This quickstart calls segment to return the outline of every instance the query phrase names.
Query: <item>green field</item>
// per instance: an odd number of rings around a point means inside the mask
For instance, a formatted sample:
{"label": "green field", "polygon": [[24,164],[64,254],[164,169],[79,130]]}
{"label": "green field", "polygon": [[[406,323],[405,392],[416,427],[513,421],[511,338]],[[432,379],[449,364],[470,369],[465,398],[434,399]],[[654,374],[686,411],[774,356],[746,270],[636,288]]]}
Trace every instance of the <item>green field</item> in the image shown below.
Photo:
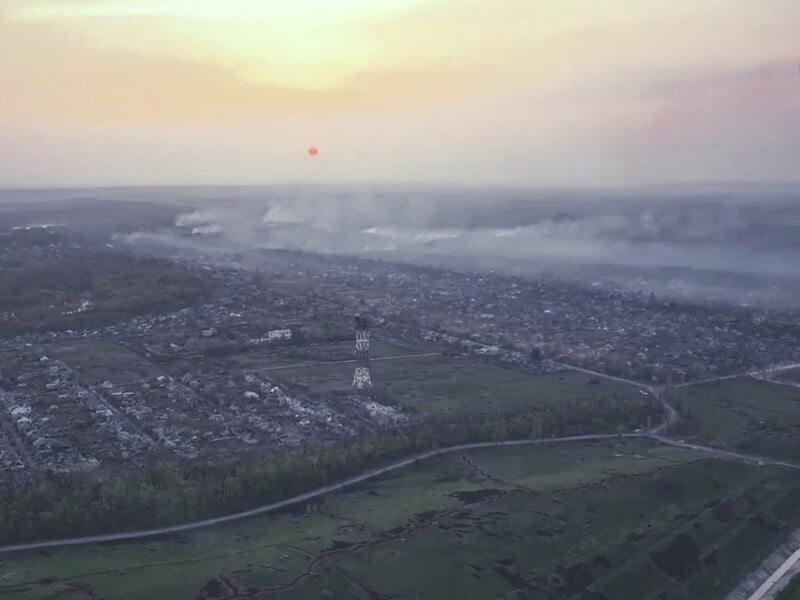
{"label": "green field", "polygon": [[781,372],[776,375],[779,379],[796,382],[800,382],[800,368],[796,368],[798,369],[793,369]]}
{"label": "green field", "polygon": [[[631,386],[573,371],[541,375],[467,356],[445,356],[428,346],[408,344],[391,340],[376,340],[371,343],[371,369],[375,388],[381,395],[381,402],[400,406],[411,415],[496,414],[547,408],[567,409],[580,404],[629,406],[636,409],[649,406],[656,421],[659,409],[656,402]],[[307,346],[260,347],[251,351],[203,359],[210,371],[254,370],[283,384],[304,386],[317,392],[351,392],[354,366],[351,341]],[[54,348],[54,354],[75,368],[89,383],[96,384],[104,381],[127,382],[167,370],[177,376],[193,369],[192,359],[177,356],[164,363],[149,362],[131,349],[101,341],[90,340],[64,344]]]}
{"label": "green field", "polygon": [[685,451],[641,441],[487,449],[437,458],[275,516],[256,518],[185,535],[148,541],[101,545],[0,557],[0,597],[27,600],[46,598],[169,599],[268,597],[297,598],[584,598],[618,600],[652,598],[719,598],[765,556],[800,519],[794,505],[800,478],[785,471],[714,460]]}
{"label": "green field", "polygon": [[778,600],[800,600],[800,578],[795,578],[783,592],[778,596]]}
{"label": "green field", "polygon": [[[561,406],[581,402],[634,402],[639,405],[645,397],[630,386],[606,380],[598,380],[589,375],[571,371],[545,375],[537,375],[468,357],[428,356],[420,358],[406,358],[383,360],[379,357],[370,361],[373,381],[377,387],[385,392],[392,403],[396,403],[411,414],[498,413],[545,406]],[[348,363],[336,364],[309,364],[292,368],[269,371],[270,376],[277,380],[302,382],[316,389],[348,389],[352,381],[353,364]]]}
{"label": "green field", "polygon": [[683,391],[678,403],[679,409],[687,415],[685,431],[716,445],[777,458],[800,461],[800,389],[749,379],[742,378],[691,387]]}
{"label": "green field", "polygon": [[[315,365],[335,362],[348,361],[352,372],[353,348],[353,340],[304,344],[271,345],[267,343],[250,347],[243,352],[241,346],[213,338],[204,342],[209,346],[216,345],[230,350],[218,353],[211,352],[202,360],[213,369],[237,371],[241,370],[260,371],[269,376],[274,370],[280,371],[288,367],[305,369]],[[377,340],[370,343],[371,355],[380,359],[381,357],[411,355],[436,351],[428,347],[418,347],[385,340]],[[196,360],[194,356],[184,356],[179,353],[173,355],[166,351],[166,368],[179,373],[191,369]]]}

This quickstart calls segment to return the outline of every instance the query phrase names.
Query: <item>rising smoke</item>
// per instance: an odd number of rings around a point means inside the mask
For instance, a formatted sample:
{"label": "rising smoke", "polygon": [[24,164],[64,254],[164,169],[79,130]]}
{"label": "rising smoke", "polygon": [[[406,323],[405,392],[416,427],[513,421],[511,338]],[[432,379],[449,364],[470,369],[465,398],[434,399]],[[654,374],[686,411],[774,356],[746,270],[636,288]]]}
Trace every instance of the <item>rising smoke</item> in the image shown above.
{"label": "rising smoke", "polygon": [[198,192],[193,208],[178,215],[173,227],[155,233],[174,244],[184,243],[186,237],[214,239],[212,244],[241,252],[256,249],[283,249],[362,256],[429,264],[501,269],[520,274],[558,273],[652,287],[660,276],[682,279],[681,290],[700,293],[709,275],[728,277],[727,295],[747,292],[754,278],[766,278],[777,285],[800,285],[800,186],[765,186],[639,189],[622,192],[596,191],[569,192],[490,189],[420,189],[393,187],[362,188],[297,186],[282,188],[249,188],[233,196]]}

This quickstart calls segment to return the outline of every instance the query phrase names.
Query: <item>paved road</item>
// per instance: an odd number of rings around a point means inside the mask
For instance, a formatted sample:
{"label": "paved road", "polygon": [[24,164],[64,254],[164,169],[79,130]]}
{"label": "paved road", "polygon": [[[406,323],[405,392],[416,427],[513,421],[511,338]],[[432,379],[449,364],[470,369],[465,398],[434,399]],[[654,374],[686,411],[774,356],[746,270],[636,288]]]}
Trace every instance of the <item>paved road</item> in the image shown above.
{"label": "paved road", "polygon": [[713,377],[681,383],[674,386],[676,389],[723,381],[745,377],[751,377],[759,379],[763,379],[763,374],[765,371],[769,374],[773,374],[792,369],[800,368],[800,363],[787,363],[789,364],[778,365],[761,369],[756,369],[745,372]]}
{"label": "paved road", "polygon": [[724,600],[771,600],[778,595],[800,568],[797,561],[800,556],[800,529],[793,532],[785,542],[781,544],[752,571],[740,581],[738,585],[725,596]]}
{"label": "paved road", "polygon": [[[627,379],[561,363],[564,367],[645,389],[659,399],[664,409],[665,420],[660,424],[649,431],[651,439],[663,444],[695,451],[707,453],[721,459],[741,460],[752,464],[778,466],[796,469],[800,469],[798,464],[693,444],[665,437],[661,434],[680,420],[680,415],[664,396],[660,389]],[[800,551],[798,551],[777,568],[761,586],[747,600],[773,600],[781,590],[788,586],[794,577],[800,576]],[[744,377],[750,377],[763,380],[764,370],[750,370],[745,373],[714,377],[676,385],[675,388],[684,388],[702,384],[729,380]],[[791,363],[768,368],[767,372],[772,375],[784,371],[800,368],[800,363]],[[800,388],[800,382],[770,381],[769,376],[765,380],[789,385]],[[745,580],[752,575],[748,574]]]}
{"label": "paved road", "polygon": [[680,420],[680,416],[676,409],[670,404],[663,393],[663,388],[651,385],[625,378],[611,375],[597,371],[564,363],[555,363],[565,368],[635,387],[639,389],[647,392],[659,400],[664,411],[665,419],[664,421],[650,430],[652,434],[659,435]]}
{"label": "paved road", "polygon": [[746,372],[744,373],[737,373],[728,375],[712,377],[680,383],[673,386],[676,389],[685,388],[704,384],[717,382],[746,377],[750,376],[751,372]]}
{"label": "paved road", "polygon": [[[458,445],[426,451],[405,459],[399,460],[384,466],[371,469],[349,478],[308,492],[254,509],[220,517],[173,526],[138,531],[117,533],[11,545],[0,547],[0,554],[20,551],[106,542],[123,541],[176,533],[212,526],[278,511],[291,506],[308,501],[362,482],[434,457],[452,453],[485,448],[593,441],[619,438],[619,434],[593,434],[591,435],[571,436],[556,438],[526,439],[496,442],[484,442]],[[621,434],[626,438],[638,438],[649,437],[645,434]]]}
{"label": "paved road", "polygon": [[[800,368],[800,363],[789,363],[787,364],[779,365],[777,366],[771,367],[766,371],[773,373]],[[756,373],[761,372],[761,370],[757,370],[750,373]]]}
{"label": "paved road", "polygon": [[[11,545],[0,547],[0,554],[21,551],[107,542],[124,541],[177,533],[208,527],[260,515],[276,512],[293,505],[305,502],[434,457],[454,453],[487,448],[581,442],[617,439],[621,434],[591,434],[555,438],[525,439],[497,442],[484,442],[458,445],[426,451],[381,467],[371,469],[350,478],[289,498],[247,511],[210,519],[173,526],[144,530]],[[624,433],[620,436],[627,439],[635,438],[649,439],[663,444],[708,454],[723,459],[743,461],[752,464],[773,465],[796,469],[800,469],[800,465],[792,463],[673,440],[656,434],[646,433]]]}
{"label": "paved road", "polygon": [[580,372],[609,380],[614,381],[642,389],[646,390],[651,393],[655,393],[656,388],[652,386],[633,380],[621,377],[610,375],[602,372],[596,371],[590,369],[572,365],[568,363],[560,362],[556,362],[554,363],[566,369]]}
{"label": "paved road", "polygon": [[278,511],[297,504],[305,502],[431,458],[452,453],[485,448],[595,441],[619,438],[629,438],[650,439],[659,443],[711,455],[721,459],[744,461],[750,464],[769,465],[800,469],[800,464],[782,461],[674,440],[661,435],[662,431],[679,420],[680,416],[656,387],[586,369],[563,365],[568,368],[634,386],[646,390],[660,400],[665,410],[665,421],[647,432],[615,434],[596,434],[550,438],[513,440],[509,441],[471,443],[430,450],[383,466],[367,470],[355,476],[299,495],[243,512],[179,525],[152,529],[10,545],[0,547],[0,554],[49,548],[131,540],[183,532],[212,526]]}
{"label": "paved road", "polygon": [[756,591],[752,594],[748,600],[774,600],[782,590],[786,588],[793,578],[798,575],[800,560],[800,549],[798,549],[779,566]]}
{"label": "paved road", "polygon": [[766,378],[759,376],[752,376],[757,380],[769,383],[786,387],[790,387],[800,389],[800,382],[777,378],[768,375]]}
{"label": "paved road", "polygon": [[777,466],[787,468],[800,470],[800,464],[787,461],[778,460],[767,457],[737,452],[706,446],[705,446],[665,437],[655,433],[645,436],[662,444],[693,451],[710,454],[718,458],[738,461],[761,466]]}
{"label": "paved road", "polygon": [[[285,365],[281,365],[256,369],[249,369],[248,372],[254,373],[258,373],[290,369],[341,364],[356,363],[358,359],[340,359],[342,360],[322,361],[307,361]],[[392,360],[420,358],[442,356],[442,352],[433,352],[431,353],[424,353],[395,355],[380,357],[370,357],[370,363],[376,362]]]}

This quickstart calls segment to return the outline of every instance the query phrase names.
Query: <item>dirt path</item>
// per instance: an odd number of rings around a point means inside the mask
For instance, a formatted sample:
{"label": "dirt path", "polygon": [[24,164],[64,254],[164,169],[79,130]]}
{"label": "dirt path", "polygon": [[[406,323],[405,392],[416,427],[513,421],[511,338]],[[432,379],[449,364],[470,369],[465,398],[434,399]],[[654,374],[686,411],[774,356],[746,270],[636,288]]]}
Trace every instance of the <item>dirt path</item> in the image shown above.
{"label": "dirt path", "polygon": [[[435,526],[451,517],[456,516],[463,512],[462,506],[441,511],[421,521],[411,521],[399,532],[379,532],[379,537],[356,544],[346,548],[324,552],[312,559],[308,566],[289,583],[281,586],[266,587],[256,590],[251,588],[245,593],[228,597],[232,599],[247,598],[260,594],[273,594],[287,592],[297,587],[306,579],[314,574],[316,567],[325,561],[340,555],[353,554],[376,547],[395,540],[403,539]],[[645,472],[635,473],[618,473],[583,483],[538,491],[528,487],[496,477],[479,466],[466,455],[462,455],[461,459],[476,473],[490,482],[507,487],[489,496],[465,503],[464,506],[490,505],[502,499],[522,495],[541,497],[605,486],[622,480],[645,477],[674,468],[677,464],[664,465]],[[530,511],[550,519],[556,518],[551,514],[534,510]]]}
{"label": "dirt path", "polygon": [[658,388],[584,369],[575,369],[584,372],[633,385],[654,395],[662,404],[665,414],[665,421],[647,432],[618,434],[594,434],[548,438],[472,443],[430,450],[380,467],[369,469],[357,475],[290,498],[238,513],[179,525],[145,530],[1,546],[0,554],[49,548],[138,539],[182,532],[203,528],[265,514],[273,513],[287,507],[302,503],[432,458],[438,456],[485,448],[541,445],[616,439],[620,437],[650,439],[660,443],[698,452],[706,453],[723,459],[743,461],[752,464],[767,464],[800,470],[800,465],[783,461],[777,461],[764,457],[729,451],[670,439],[660,435],[664,430],[681,419],[679,415]]}
{"label": "dirt path", "polygon": [[[139,539],[183,532],[212,526],[265,514],[273,513],[288,507],[321,497],[325,495],[435,457],[474,449],[552,444],[617,439],[619,434],[597,434],[591,435],[570,436],[559,438],[528,439],[465,444],[431,450],[379,467],[369,469],[357,475],[296,496],[262,506],[251,510],[224,516],[172,526],[138,531],[116,533],[10,545],[0,547],[0,554],[49,548]],[[646,438],[648,434],[622,434],[626,438]]]}
{"label": "dirt path", "polygon": [[[357,362],[357,359],[342,359],[344,360],[322,361],[305,361],[286,365],[282,365],[257,369],[250,369],[245,372],[253,373],[264,373],[273,371],[323,366],[345,364],[352,364]],[[382,357],[370,357],[370,363],[383,361],[422,358],[441,356],[442,352],[434,352],[430,353],[423,353],[394,355]]]}
{"label": "dirt path", "polygon": [[[782,466],[787,468],[800,469],[799,464],[673,440],[660,434],[680,420],[680,416],[661,392],[660,388],[586,369],[563,365],[571,369],[607,379],[627,384],[648,392],[661,402],[665,417],[663,422],[646,432],[619,434],[596,434],[537,439],[530,439],[464,444],[426,451],[381,467],[370,469],[350,478],[280,501],[251,510],[215,518],[156,529],[11,545],[0,547],[0,554],[49,548],[138,539],[183,532],[275,512],[290,506],[306,502],[434,457],[486,448],[540,445],[607,440],[622,438],[649,439],[659,443],[706,454],[722,459],[742,461],[750,464]],[[259,591],[259,593],[285,591],[314,573],[314,568],[328,557],[357,551],[390,540],[393,536],[384,536],[343,549],[332,550],[313,559],[306,570],[298,575],[292,582],[283,586]],[[429,526],[451,513],[444,513],[419,526]],[[244,598],[253,596],[248,589],[246,594],[239,592],[230,598]],[[533,490],[521,489],[521,493],[537,493]],[[384,357],[385,361],[396,357]]]}
{"label": "dirt path", "polygon": [[230,596],[230,599],[249,598],[257,595],[283,593],[296,587],[306,579],[314,574],[316,568],[326,560],[337,556],[353,554],[369,548],[373,548],[386,543],[407,537],[436,525],[441,521],[460,512],[461,507],[438,512],[427,519],[413,522],[411,526],[396,533],[384,533],[379,537],[354,544],[349,547],[326,551],[315,556],[309,563],[306,568],[287,584],[277,586],[257,588],[251,588],[237,595]]}

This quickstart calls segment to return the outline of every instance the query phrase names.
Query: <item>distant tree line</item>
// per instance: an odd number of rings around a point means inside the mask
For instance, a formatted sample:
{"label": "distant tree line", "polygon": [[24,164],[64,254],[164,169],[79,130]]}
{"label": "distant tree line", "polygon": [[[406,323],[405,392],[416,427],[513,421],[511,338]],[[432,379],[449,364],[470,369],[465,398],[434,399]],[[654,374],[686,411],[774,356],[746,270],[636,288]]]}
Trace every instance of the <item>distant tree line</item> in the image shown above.
{"label": "distant tree line", "polygon": [[452,416],[432,418],[373,436],[299,450],[207,461],[161,463],[139,471],[50,474],[38,481],[12,481],[7,473],[0,481],[0,544],[151,528],[206,518],[248,509],[310,490],[383,463],[432,448],[471,442],[586,434],[641,427],[658,413],[659,406],[650,399],[643,397],[605,402],[585,400],[538,408],[536,412]]}
{"label": "distant tree line", "polygon": [[[164,259],[101,254],[82,258],[69,258],[50,263],[43,263],[0,269],[0,311],[14,312],[14,320],[0,321],[0,335],[10,335],[28,332],[97,327],[127,320],[134,316],[174,309],[196,304],[209,297],[209,285],[184,267]],[[92,300],[91,310],[70,314],[70,307],[76,309],[81,299]]]}

